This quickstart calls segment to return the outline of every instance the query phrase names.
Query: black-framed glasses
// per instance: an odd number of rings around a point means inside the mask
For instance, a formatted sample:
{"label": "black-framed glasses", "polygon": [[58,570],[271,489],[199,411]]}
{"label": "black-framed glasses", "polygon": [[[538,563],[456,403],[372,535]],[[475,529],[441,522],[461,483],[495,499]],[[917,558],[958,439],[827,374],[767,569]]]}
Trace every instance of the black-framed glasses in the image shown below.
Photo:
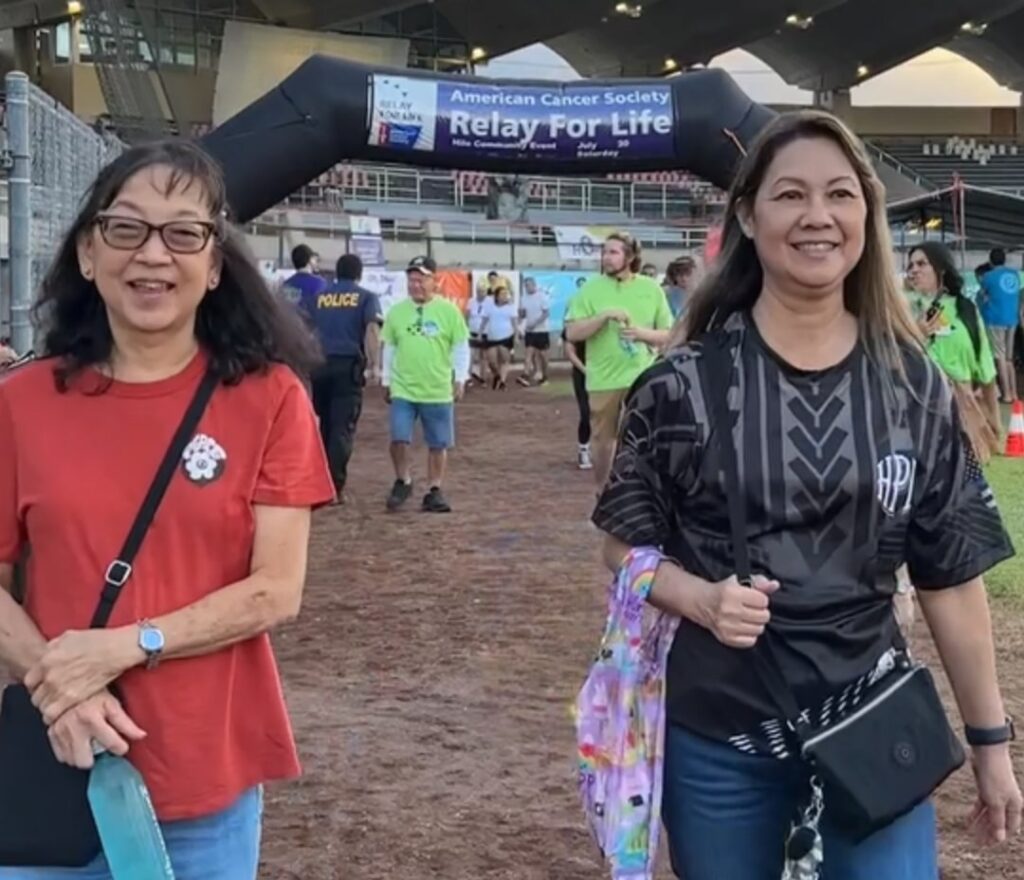
{"label": "black-framed glasses", "polygon": [[120,250],[136,250],[143,247],[154,232],[158,233],[169,251],[179,254],[195,254],[203,250],[215,232],[216,225],[213,221],[193,220],[176,220],[161,224],[152,224],[138,218],[104,214],[96,217],[94,221],[105,243],[112,248]]}

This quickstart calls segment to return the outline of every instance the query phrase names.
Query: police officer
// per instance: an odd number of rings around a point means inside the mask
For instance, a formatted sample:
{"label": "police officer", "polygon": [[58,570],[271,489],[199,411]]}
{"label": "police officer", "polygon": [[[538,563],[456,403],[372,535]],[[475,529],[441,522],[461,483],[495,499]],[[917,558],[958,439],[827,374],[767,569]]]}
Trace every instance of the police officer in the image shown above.
{"label": "police officer", "polygon": [[343,504],[348,462],[352,453],[356,428],[362,407],[363,389],[367,372],[372,383],[378,378],[380,328],[383,318],[378,296],[360,286],[363,268],[360,258],[353,254],[345,254],[337,262],[335,283],[320,292],[303,292],[299,301],[300,308],[308,316],[319,339],[326,361],[312,376],[313,405],[320,422],[320,428],[339,502]]}

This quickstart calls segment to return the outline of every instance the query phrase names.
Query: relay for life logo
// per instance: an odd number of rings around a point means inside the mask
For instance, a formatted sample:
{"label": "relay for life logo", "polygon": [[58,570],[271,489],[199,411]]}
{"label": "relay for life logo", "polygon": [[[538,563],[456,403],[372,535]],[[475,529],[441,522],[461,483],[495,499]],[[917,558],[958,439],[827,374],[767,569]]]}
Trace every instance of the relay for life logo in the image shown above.
{"label": "relay for life logo", "polygon": [[380,75],[374,77],[369,144],[401,150],[424,150],[446,155],[471,154],[507,158],[565,161],[592,158],[617,159],[662,159],[674,156],[674,111],[671,87],[666,85],[577,86],[497,86]]}

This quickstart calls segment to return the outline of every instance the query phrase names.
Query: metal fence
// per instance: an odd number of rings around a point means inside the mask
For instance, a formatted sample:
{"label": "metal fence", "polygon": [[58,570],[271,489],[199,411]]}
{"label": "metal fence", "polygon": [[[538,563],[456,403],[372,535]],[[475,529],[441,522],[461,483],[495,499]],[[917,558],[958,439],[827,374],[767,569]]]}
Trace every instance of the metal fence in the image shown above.
{"label": "metal fence", "polygon": [[11,340],[16,350],[21,354],[33,347],[33,334],[29,314],[34,297],[64,235],[77,215],[84,195],[101,168],[124,148],[116,139],[99,134],[53,98],[31,83],[22,72],[11,72],[6,75],[6,110],[4,118],[6,145],[5,163],[8,176],[9,257],[8,316]]}

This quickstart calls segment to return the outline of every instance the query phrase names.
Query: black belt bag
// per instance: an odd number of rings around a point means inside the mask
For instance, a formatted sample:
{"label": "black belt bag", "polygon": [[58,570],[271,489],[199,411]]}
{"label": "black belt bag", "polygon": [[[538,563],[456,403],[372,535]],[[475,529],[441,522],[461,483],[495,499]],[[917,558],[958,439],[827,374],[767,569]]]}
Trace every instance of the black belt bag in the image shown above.
{"label": "black belt bag", "polygon": [[[801,720],[801,710],[764,638],[753,653],[758,673],[799,743],[801,755],[821,788],[830,819],[850,838],[859,842],[925,802],[946,778],[965,763],[965,753],[951,727],[930,671],[912,661],[901,640],[896,669],[871,687],[854,709],[831,717],[829,725],[815,730]],[[724,472],[737,580],[749,586],[752,582],[748,548],[745,498],[741,494],[737,460],[727,399],[733,367],[727,335],[720,331],[717,339],[708,336],[698,365]]]}
{"label": "black belt bag", "polygon": [[797,729],[803,756],[823,785],[825,807],[832,821],[857,842],[897,820],[923,802],[966,761],[963,748],[952,730],[929,669],[904,658],[903,667],[883,679],[855,708],[818,731]]}
{"label": "black belt bag", "polygon": [[[62,764],[55,758],[41,713],[33,706],[28,690],[22,685],[11,685],[4,689],[0,718],[0,866],[25,867],[82,867],[93,861],[102,849],[87,797],[89,772]],[[118,560],[110,564],[90,628],[105,627],[120,591],[131,575],[132,564],[180,461],[183,453],[217,385],[217,377],[210,371],[203,379],[176,432],[130,530]],[[117,696],[115,685],[110,690]]]}

